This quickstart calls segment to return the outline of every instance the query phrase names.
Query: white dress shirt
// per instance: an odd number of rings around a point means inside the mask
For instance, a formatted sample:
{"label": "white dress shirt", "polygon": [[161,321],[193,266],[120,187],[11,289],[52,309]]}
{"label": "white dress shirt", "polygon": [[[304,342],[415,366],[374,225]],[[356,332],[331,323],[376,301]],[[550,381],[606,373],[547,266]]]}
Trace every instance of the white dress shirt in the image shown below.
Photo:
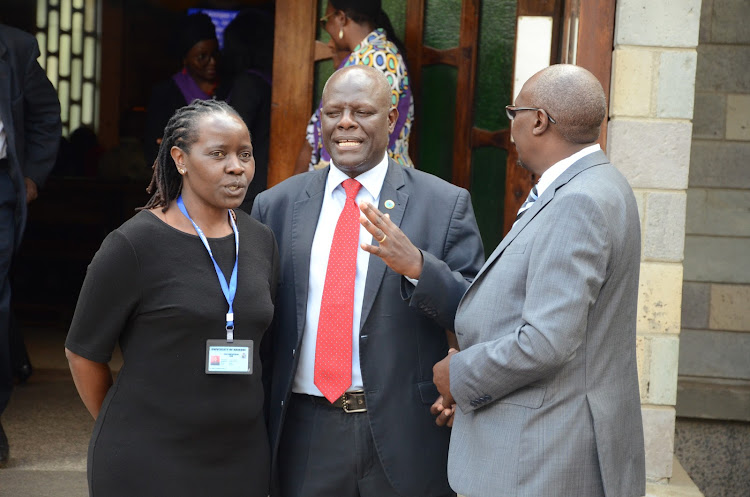
{"label": "white dress shirt", "polygon": [[[317,333],[323,291],[331,246],[337,221],[346,201],[346,195],[341,183],[350,177],[331,164],[326,183],[323,202],[311,249],[306,321],[301,346],[298,352],[300,356],[292,388],[293,392],[319,396],[323,396],[314,383],[314,370]],[[364,293],[370,254],[358,247],[357,256],[354,296],[354,310],[352,328],[352,383],[347,391],[360,390],[363,386],[359,354],[359,334]],[[388,167],[388,157],[385,153],[382,161],[370,170],[354,178],[363,185],[356,197],[356,202],[368,201],[377,207],[379,201],[380,193]],[[364,227],[360,226],[359,243],[372,244],[372,236]]]}
{"label": "white dress shirt", "polygon": [[538,198],[541,197],[544,191],[569,167],[582,158],[601,149],[598,143],[585,148],[566,158],[556,163],[544,172],[541,177],[540,177],[536,186],[538,195]]}
{"label": "white dress shirt", "polygon": [[0,159],[6,158],[7,154],[7,137],[2,120],[0,118]]}

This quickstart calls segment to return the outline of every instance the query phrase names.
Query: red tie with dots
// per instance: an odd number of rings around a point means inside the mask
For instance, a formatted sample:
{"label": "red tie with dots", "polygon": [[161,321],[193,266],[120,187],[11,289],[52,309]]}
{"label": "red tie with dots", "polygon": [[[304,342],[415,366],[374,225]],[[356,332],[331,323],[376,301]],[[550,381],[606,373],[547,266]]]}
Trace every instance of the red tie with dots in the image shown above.
{"label": "red tie with dots", "polygon": [[360,228],[358,207],[355,200],[361,184],[353,179],[348,179],[341,183],[346,193],[345,204],[337,222],[330,251],[322,298],[317,334],[314,375],[314,383],[325,397],[332,403],[340,397],[351,385],[354,294],[357,255]]}

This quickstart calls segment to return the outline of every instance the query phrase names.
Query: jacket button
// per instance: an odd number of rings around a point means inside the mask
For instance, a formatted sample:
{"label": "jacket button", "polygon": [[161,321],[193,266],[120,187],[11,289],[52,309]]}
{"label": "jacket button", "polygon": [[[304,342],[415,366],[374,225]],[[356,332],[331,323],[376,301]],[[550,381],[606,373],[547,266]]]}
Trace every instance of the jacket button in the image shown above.
{"label": "jacket button", "polygon": [[476,407],[477,406],[477,402],[474,400],[473,399],[470,403],[470,404],[472,407]]}

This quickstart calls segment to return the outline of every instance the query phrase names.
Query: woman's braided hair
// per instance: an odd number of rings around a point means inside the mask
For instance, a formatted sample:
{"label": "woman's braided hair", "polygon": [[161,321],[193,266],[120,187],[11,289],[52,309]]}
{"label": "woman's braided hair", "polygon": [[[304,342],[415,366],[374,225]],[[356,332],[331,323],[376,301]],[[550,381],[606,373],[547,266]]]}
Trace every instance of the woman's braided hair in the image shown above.
{"label": "woman's braided hair", "polygon": [[180,193],[182,185],[182,177],[178,172],[171,155],[172,146],[177,146],[188,154],[191,146],[198,140],[197,131],[197,124],[201,117],[214,113],[223,113],[239,117],[236,111],[224,101],[216,100],[203,100],[195,99],[190,104],[177,110],[166,125],[158,153],[153,165],[153,175],[146,192],[153,194],[147,204],[138,210],[150,209],[163,206],[163,211],[167,210],[171,201],[177,198]]}

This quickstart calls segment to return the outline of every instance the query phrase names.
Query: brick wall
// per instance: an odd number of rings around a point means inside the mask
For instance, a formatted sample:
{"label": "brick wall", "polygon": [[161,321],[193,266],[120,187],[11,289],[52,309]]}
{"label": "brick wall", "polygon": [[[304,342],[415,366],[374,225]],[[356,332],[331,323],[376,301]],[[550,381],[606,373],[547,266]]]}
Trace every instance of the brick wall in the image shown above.
{"label": "brick wall", "polygon": [[646,447],[646,469],[648,479],[653,482],[666,482],[673,474],[674,429],[683,278],[683,258],[694,95],[701,0],[617,0],[615,38],[608,138],[608,156],[628,179],[635,192],[641,218],[642,246],[637,332],[639,378]]}
{"label": "brick wall", "polygon": [[699,39],[695,99],[695,108],[687,208],[682,315],[677,412],[679,416],[750,421],[750,27],[750,2],[746,0],[703,0]]}

